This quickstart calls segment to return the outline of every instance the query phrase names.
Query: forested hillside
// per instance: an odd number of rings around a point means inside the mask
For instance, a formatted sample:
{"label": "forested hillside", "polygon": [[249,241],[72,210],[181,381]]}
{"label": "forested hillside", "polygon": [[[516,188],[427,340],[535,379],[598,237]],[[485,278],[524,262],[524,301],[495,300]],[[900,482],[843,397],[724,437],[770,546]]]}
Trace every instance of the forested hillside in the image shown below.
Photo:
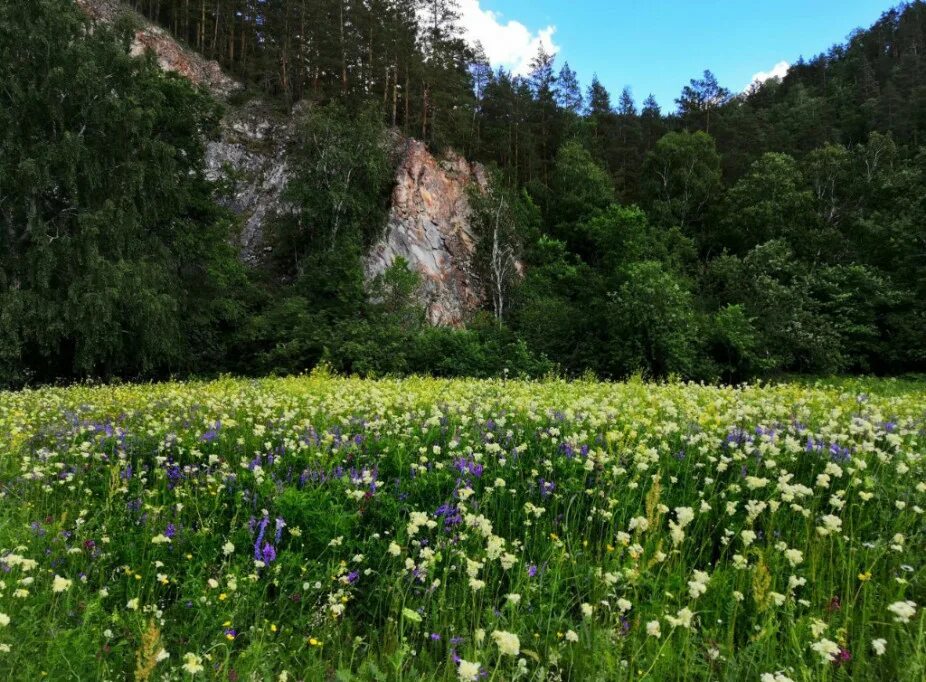
{"label": "forested hillside", "polygon": [[[303,101],[305,114],[292,144],[301,164],[285,190],[287,208],[272,223],[273,256],[257,269],[243,267],[227,245],[237,227],[202,174],[202,147],[221,111],[208,96],[148,61],[128,58],[131,18],[113,30],[89,26],[70,0],[0,1],[0,382],[12,384],[85,376],[162,376],[173,373],[300,371],[323,360],[344,371],[491,375],[558,371],[619,377],[634,373],[731,380],[789,372],[922,372],[926,365],[926,2],[912,2],[887,11],[874,26],[744,94],[731,93],[705,70],[673,102],[637,101],[629,90],[611,95],[596,78],[584,88],[568,65],[541,51],[526,78],[492,69],[480,48],[466,43],[453,0],[137,0],[125,4],[161,24],[247,86],[223,105],[227,111],[254,97],[285,111]],[[462,329],[431,328],[414,301],[415,275],[399,265],[374,281],[365,280],[361,261],[384,224],[392,175],[388,140],[398,135],[422,139],[436,152],[449,148],[490,167],[494,181],[472,199],[485,310]],[[331,165],[350,170],[350,183],[329,183]]]}

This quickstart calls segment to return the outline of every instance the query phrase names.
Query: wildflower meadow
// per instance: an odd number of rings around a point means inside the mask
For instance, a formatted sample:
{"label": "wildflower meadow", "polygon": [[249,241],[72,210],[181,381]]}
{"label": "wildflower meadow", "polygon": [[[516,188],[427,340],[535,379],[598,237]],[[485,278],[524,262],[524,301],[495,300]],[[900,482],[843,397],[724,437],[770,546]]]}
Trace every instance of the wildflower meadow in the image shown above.
{"label": "wildflower meadow", "polygon": [[692,384],[343,379],[320,372],[300,378],[58,388],[0,393],[0,678],[30,680],[489,680],[719,680],[723,681],[926,680],[926,386],[895,380],[862,380],[731,387]]}

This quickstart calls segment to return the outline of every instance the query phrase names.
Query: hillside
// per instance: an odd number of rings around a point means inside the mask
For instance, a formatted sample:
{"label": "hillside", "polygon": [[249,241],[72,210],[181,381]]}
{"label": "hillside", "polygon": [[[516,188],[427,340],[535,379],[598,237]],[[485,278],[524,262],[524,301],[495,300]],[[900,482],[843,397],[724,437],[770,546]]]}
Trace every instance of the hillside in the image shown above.
{"label": "hillside", "polygon": [[287,3],[78,0],[41,0],[26,7],[4,6],[0,179],[4,241],[0,256],[0,382],[13,385],[92,376],[161,377],[177,374],[298,372],[324,362],[341,371],[368,374],[421,372],[447,375],[544,374],[649,375],[732,381],[788,373],[901,373],[926,371],[926,167],[920,145],[926,120],[920,113],[925,3],[904,4],[823,55],[798,63],[786,76],[734,97],[708,71],[685,87],[671,113],[649,96],[639,108],[629,90],[614,99],[596,79],[584,92],[571,69],[541,50],[524,78],[494,68],[465,40],[453,0]]}

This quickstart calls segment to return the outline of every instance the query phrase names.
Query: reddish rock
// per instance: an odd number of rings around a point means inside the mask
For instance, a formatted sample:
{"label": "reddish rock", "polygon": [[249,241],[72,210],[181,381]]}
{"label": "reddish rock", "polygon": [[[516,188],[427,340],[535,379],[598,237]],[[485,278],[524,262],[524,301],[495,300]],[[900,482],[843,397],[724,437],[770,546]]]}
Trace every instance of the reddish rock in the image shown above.
{"label": "reddish rock", "polygon": [[159,65],[163,70],[180,74],[195,84],[206,87],[216,96],[225,97],[242,86],[225,74],[217,62],[207,60],[194,51],[184,47],[165,30],[152,24],[142,17],[134,13],[117,0],[76,0],[77,5],[93,20],[112,23],[123,13],[130,13],[141,28],[137,29],[131,49],[132,56],[138,56],[149,50],[155,54]]}
{"label": "reddish rock", "polygon": [[472,267],[477,240],[470,226],[469,189],[475,186],[485,187],[486,181],[484,170],[479,164],[470,164],[460,156],[450,153],[440,160],[436,159],[420,141],[408,140],[404,154],[398,168],[390,215],[384,239],[374,247],[367,259],[366,267],[369,278],[380,274],[402,256],[421,277],[421,297],[431,323],[437,325],[460,326],[482,305],[482,289]]}

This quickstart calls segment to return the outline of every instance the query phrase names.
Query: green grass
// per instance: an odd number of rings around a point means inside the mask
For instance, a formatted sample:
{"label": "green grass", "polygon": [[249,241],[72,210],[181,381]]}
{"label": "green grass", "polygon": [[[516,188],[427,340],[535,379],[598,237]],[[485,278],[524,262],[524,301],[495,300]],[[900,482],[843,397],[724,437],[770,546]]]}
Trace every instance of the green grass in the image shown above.
{"label": "green grass", "polygon": [[746,680],[922,680],[926,675],[925,561],[926,557],[926,387],[921,383],[862,380],[722,388],[685,384],[338,379],[319,374],[295,379],[55,389],[0,394],[0,615],[1,679],[438,680]]}

